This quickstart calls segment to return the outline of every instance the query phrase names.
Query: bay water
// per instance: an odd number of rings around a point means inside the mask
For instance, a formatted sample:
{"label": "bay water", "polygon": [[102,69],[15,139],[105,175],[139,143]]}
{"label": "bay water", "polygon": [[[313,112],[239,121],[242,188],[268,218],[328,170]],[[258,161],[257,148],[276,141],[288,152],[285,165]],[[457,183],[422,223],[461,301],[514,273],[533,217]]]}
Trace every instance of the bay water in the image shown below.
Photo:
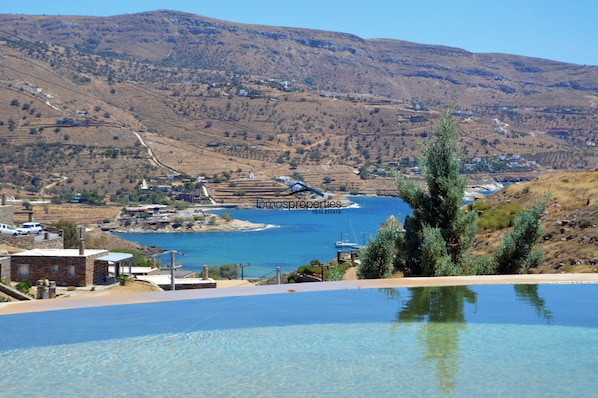
{"label": "bay water", "polygon": [[[165,250],[174,250],[180,252],[175,257],[176,263],[182,265],[183,269],[200,273],[204,265],[244,264],[243,273],[245,278],[258,278],[275,276],[276,268],[280,267],[282,273],[289,272],[316,259],[324,263],[334,259],[338,250],[335,246],[336,241],[343,239],[362,245],[375,235],[379,226],[392,215],[402,222],[410,212],[409,206],[399,198],[381,197],[353,196],[348,198],[356,204],[338,211],[324,212],[305,210],[226,209],[209,211],[217,214],[228,213],[233,219],[246,220],[255,223],[267,224],[268,228],[252,231],[151,233],[117,233],[122,238],[149,246],[155,246]],[[161,260],[164,264],[169,264],[170,256],[165,254]]]}

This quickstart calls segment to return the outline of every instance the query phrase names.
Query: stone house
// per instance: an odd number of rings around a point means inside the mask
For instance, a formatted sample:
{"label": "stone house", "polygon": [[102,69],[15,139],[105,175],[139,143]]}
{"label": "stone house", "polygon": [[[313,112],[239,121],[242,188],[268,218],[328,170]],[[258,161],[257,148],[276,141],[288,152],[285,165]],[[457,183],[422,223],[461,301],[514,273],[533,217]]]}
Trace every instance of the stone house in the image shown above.
{"label": "stone house", "polygon": [[108,279],[108,262],[100,259],[110,253],[106,250],[95,250],[87,249],[83,251],[79,249],[35,249],[11,254],[11,274],[12,280],[18,282],[27,279],[33,282],[44,278],[56,282],[56,286],[70,286],[81,287],[105,283]]}

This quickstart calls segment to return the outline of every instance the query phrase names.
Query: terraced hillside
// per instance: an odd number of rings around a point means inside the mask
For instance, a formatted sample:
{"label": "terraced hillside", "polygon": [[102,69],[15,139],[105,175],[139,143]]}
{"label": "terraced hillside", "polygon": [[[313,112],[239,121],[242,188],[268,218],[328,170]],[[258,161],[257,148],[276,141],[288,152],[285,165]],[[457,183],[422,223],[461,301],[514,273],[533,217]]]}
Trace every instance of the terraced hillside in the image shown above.
{"label": "terraced hillside", "polygon": [[[439,114],[451,109],[459,130],[462,159],[476,172],[499,173],[592,169],[598,167],[597,127],[598,123],[598,68],[503,54],[475,54],[459,49],[382,39],[367,40],[341,33],[236,24],[183,13],[162,11],[102,18],[63,16],[30,16],[0,15],[0,181],[23,197],[50,197],[67,202],[76,192],[95,192],[108,200],[126,201],[129,193],[139,188],[140,180],[169,175],[182,175],[216,180],[226,173],[239,177],[250,172],[260,181],[269,181],[280,175],[297,175],[311,186],[331,192],[357,192],[393,194],[393,183],[376,171],[395,164],[408,173],[431,136]],[[495,168],[494,158],[513,155],[525,161],[512,161]]]}
{"label": "terraced hillside", "polygon": [[212,199],[217,203],[230,204],[237,205],[241,207],[255,207],[256,200],[260,199],[273,200],[282,200],[276,195],[287,188],[285,184],[274,181],[259,181],[248,179],[241,179],[237,180],[232,180],[227,183],[213,184],[209,184],[208,188]]}

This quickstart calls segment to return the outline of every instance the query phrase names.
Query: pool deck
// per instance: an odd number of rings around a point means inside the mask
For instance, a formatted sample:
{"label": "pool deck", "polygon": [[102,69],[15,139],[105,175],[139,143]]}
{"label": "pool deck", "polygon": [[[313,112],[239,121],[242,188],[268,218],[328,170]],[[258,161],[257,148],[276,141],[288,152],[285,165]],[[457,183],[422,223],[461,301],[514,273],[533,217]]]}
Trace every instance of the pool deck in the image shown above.
{"label": "pool deck", "polygon": [[584,283],[598,284],[598,273],[584,273],[582,274],[551,274],[517,275],[468,276],[452,277],[423,277],[359,280],[330,282],[253,286],[245,284],[229,287],[187,290],[146,292],[112,295],[108,294],[94,297],[71,297],[41,300],[0,303],[0,315],[22,313],[60,310],[118,305],[187,300],[209,298],[271,294],[294,294],[315,291],[357,289],[368,288],[390,288],[436,286],[515,284],[519,283],[528,284],[561,284]]}

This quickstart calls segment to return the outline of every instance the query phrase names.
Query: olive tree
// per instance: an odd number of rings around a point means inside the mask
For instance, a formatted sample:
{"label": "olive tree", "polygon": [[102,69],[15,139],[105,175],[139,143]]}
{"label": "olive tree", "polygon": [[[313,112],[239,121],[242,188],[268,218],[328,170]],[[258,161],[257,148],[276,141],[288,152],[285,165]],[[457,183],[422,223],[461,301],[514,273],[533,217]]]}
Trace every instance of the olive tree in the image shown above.
{"label": "olive tree", "polygon": [[370,238],[368,245],[360,250],[359,257],[361,261],[357,270],[357,275],[359,279],[367,279],[386,278],[392,276],[392,267],[393,257],[396,253],[396,244],[401,226],[400,222],[393,217],[391,217],[381,225],[378,229],[376,237]]}
{"label": "olive tree", "polygon": [[544,211],[545,205],[550,195],[547,193],[544,198],[544,202],[538,202],[531,208],[519,214],[515,219],[512,231],[506,234],[496,251],[494,256],[494,260],[497,273],[502,274],[525,273],[531,268],[539,266],[542,262],[542,252],[539,250],[532,250],[534,245],[543,233],[539,220]]}

